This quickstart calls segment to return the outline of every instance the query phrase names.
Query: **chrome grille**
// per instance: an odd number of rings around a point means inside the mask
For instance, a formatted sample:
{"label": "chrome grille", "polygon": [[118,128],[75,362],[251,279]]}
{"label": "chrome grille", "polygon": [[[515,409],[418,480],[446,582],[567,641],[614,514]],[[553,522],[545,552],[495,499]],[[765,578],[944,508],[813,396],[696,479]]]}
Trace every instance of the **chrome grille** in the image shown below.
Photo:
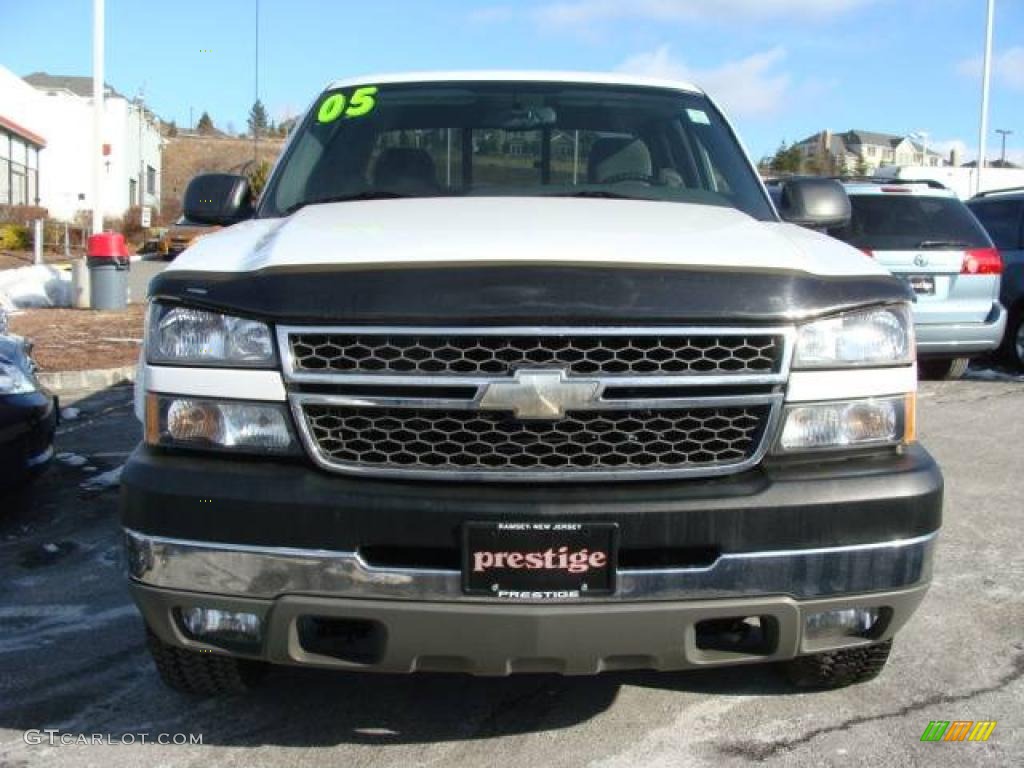
{"label": "chrome grille", "polygon": [[508,473],[531,471],[583,472],[609,470],[677,469],[735,465],[751,458],[769,417],[770,406],[703,408],[649,411],[599,411],[571,412],[558,421],[520,421],[508,414],[461,410],[446,410],[350,407],[311,403],[304,406],[301,413],[320,451],[340,466],[389,468],[394,467],[416,470],[497,471]]}
{"label": "chrome grille", "polygon": [[714,335],[673,334],[647,335],[500,336],[496,335],[318,333],[294,333],[287,339],[295,372],[455,376],[479,375],[504,376],[524,367],[561,366],[571,375],[664,375],[770,373],[779,370],[783,346],[780,336],[768,334]]}
{"label": "chrome grille", "polygon": [[707,476],[735,473],[756,465],[762,459],[779,418],[792,350],[792,328],[445,328],[296,326],[276,329],[294,419],[310,456],[324,469],[345,473],[438,479],[571,481],[576,480],[637,480],[660,477]]}

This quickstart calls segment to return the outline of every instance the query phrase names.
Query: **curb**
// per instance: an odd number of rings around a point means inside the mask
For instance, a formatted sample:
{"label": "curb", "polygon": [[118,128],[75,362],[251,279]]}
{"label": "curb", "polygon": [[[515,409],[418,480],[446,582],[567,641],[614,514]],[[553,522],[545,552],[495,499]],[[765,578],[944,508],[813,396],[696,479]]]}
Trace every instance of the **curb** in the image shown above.
{"label": "curb", "polygon": [[36,377],[43,386],[55,394],[59,395],[69,392],[79,392],[85,390],[101,390],[119,384],[127,382],[134,382],[136,374],[136,367],[132,365],[117,368],[54,372],[37,372]]}

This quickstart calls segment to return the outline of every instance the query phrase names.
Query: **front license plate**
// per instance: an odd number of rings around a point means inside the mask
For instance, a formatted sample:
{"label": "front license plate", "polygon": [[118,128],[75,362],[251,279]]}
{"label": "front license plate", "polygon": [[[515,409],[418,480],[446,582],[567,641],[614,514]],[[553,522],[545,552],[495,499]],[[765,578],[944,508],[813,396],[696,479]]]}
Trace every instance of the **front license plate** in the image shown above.
{"label": "front license plate", "polygon": [[563,599],[611,594],[615,588],[618,535],[618,525],[605,523],[524,522],[496,522],[492,523],[467,523],[464,527],[463,558],[463,586],[466,593],[509,599]]}
{"label": "front license plate", "polygon": [[935,295],[935,280],[933,276],[911,275],[905,278],[916,295]]}

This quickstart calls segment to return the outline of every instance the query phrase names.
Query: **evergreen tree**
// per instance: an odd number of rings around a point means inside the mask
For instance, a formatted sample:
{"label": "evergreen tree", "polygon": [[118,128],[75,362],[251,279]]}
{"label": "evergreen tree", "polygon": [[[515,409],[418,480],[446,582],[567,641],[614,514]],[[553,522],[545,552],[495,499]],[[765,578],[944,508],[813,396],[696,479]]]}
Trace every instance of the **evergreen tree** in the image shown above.
{"label": "evergreen tree", "polygon": [[787,147],[784,140],[770,162],[770,168],[773,174],[789,174],[800,173],[802,161],[801,152],[797,146]]}
{"label": "evergreen tree", "polygon": [[214,124],[208,113],[204,110],[196,126],[196,129],[199,134],[206,135],[213,134],[216,130]]}
{"label": "evergreen tree", "polygon": [[266,135],[269,123],[267,112],[261,101],[257,98],[250,111],[248,119],[248,124],[250,135]]}

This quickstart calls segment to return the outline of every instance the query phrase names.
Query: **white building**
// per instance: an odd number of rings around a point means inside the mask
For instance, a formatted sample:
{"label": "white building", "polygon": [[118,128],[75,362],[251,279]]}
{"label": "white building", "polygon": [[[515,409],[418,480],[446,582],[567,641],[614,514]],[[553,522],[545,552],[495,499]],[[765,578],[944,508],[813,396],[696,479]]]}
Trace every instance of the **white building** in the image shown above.
{"label": "white building", "polygon": [[[88,77],[67,77],[36,73],[22,79],[0,66],[0,116],[44,141],[46,146],[37,152],[38,179],[34,197],[55,218],[72,219],[78,212],[92,208],[92,80]],[[157,118],[139,104],[126,98],[107,85],[104,103],[103,139],[105,156],[103,206],[105,216],[120,217],[133,205],[160,206],[161,140]],[[29,204],[37,202],[30,195]]]}

